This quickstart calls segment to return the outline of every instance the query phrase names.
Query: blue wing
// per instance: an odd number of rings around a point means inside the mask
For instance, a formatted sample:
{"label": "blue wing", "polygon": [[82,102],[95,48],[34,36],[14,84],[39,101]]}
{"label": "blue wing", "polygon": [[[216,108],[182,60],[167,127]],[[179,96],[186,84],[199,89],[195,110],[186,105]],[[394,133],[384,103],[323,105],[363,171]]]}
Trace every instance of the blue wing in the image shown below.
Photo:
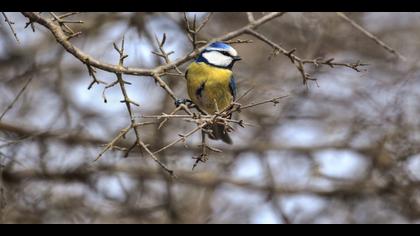
{"label": "blue wing", "polygon": [[230,80],[229,86],[231,94],[232,94],[234,100],[236,100],[237,92],[237,88],[235,78],[232,76]]}

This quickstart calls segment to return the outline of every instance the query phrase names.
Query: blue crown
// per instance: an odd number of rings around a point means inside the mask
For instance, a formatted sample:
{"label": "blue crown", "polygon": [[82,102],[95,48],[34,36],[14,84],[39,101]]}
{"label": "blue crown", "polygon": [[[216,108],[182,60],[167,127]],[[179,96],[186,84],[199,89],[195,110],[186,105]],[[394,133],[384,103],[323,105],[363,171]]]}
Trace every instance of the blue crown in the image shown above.
{"label": "blue crown", "polygon": [[222,42],[215,42],[210,45],[208,46],[211,47],[223,49],[230,49],[231,47],[231,46]]}

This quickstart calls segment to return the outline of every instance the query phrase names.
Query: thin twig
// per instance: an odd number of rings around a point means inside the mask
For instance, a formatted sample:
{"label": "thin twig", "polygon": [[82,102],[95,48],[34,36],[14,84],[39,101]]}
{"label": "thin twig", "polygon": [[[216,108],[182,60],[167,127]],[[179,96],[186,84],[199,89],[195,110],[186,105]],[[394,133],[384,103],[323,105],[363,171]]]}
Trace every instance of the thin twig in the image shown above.
{"label": "thin twig", "polygon": [[60,19],[55,13],[51,12],[50,13],[60,26],[61,27],[67,31],[67,33],[72,34],[76,33]]}
{"label": "thin twig", "polygon": [[242,44],[253,43],[253,40],[249,40],[237,39],[233,39],[231,40],[225,40],[224,43],[231,44],[231,45],[234,44]]}
{"label": "thin twig", "polygon": [[274,56],[280,53],[289,58],[301,75],[303,79],[303,84],[306,85],[308,80],[317,80],[312,78],[310,74],[305,71],[304,64],[313,64],[316,66],[323,65],[327,65],[333,68],[336,66],[347,67],[356,71],[360,72],[359,67],[368,65],[359,62],[355,63],[348,63],[334,62],[334,58],[326,60],[320,60],[319,58],[310,60],[306,60],[299,57],[295,55],[296,49],[287,50],[278,44],[274,43],[273,41],[269,39],[265,36],[259,33],[252,29],[250,29],[245,32],[259,39],[269,45],[274,49],[273,54]]}
{"label": "thin twig", "polygon": [[11,102],[5,110],[0,116],[0,122],[2,119],[6,114],[14,105],[17,101],[27,88],[30,82],[32,81],[33,77],[32,75],[25,83],[24,85],[19,92],[12,102]]}
{"label": "thin twig", "polygon": [[254,88],[253,87],[247,90],[247,91],[237,98],[235,102],[239,102],[239,101],[250,93]]}
{"label": "thin twig", "polygon": [[110,142],[107,144],[106,144],[105,148],[101,151],[95,159],[94,161],[96,161],[100,159],[104,153],[105,153],[109,150],[112,150],[116,143],[123,137],[127,134],[132,126],[130,124],[130,126],[125,128],[121,130],[120,131],[118,135]]}
{"label": "thin twig", "polygon": [[9,27],[12,32],[14,36],[14,37],[18,43],[20,43],[19,39],[12,25],[15,24],[15,23],[9,20],[7,16],[4,12],[2,12],[3,18],[4,16],[5,21],[9,26]]}
{"label": "thin twig", "polygon": [[240,110],[250,109],[249,108],[265,104],[269,103],[278,104],[280,99],[288,97],[290,95],[283,95],[285,96],[281,96],[270,99],[263,101],[255,103],[250,104],[248,105],[242,106],[241,105]]}
{"label": "thin twig", "polygon": [[[169,55],[173,53],[173,51],[168,53],[165,51],[163,47],[164,47],[166,40],[166,34],[164,33],[162,37],[162,38],[161,42],[155,34],[155,39],[157,43],[159,51],[160,52],[153,52],[152,50],[152,53],[164,59],[165,63],[167,64],[171,63],[170,58],[169,60]],[[175,66],[174,68],[179,75],[183,75],[183,74],[179,69],[179,68]],[[165,73],[167,73],[166,70]]]}
{"label": "thin twig", "polygon": [[168,168],[165,164],[161,162],[149,148],[141,141],[140,140],[140,144],[142,148],[146,150],[146,151],[156,163],[158,163],[164,170],[168,172],[171,176],[172,177],[176,178],[176,176],[173,170]]}
{"label": "thin twig", "polygon": [[33,138],[37,136],[37,134],[33,134],[35,135],[30,135],[26,137],[16,140],[10,141],[6,143],[0,145],[0,149],[5,147],[9,147],[8,146],[17,144],[22,143],[22,142]]}
{"label": "thin twig", "polygon": [[[291,222],[291,221],[288,216],[287,216],[279,203],[279,198],[273,191],[269,190],[268,193],[268,200],[270,200],[272,206],[275,211],[281,219],[283,223],[288,224],[292,223]],[[277,184],[275,180],[274,174],[269,162],[268,161],[267,156],[262,156],[265,154],[261,154],[260,159],[259,157],[262,167],[266,170],[264,171],[265,173],[267,178],[268,184],[269,185],[273,186],[273,190]]]}
{"label": "thin twig", "polygon": [[[181,110],[181,106],[179,106],[175,108],[170,114],[171,115],[173,115],[180,110]],[[159,124],[158,129],[162,129],[160,128],[166,123],[169,118],[166,118]]]}
{"label": "thin twig", "polygon": [[[2,159],[0,158],[0,223],[4,223],[4,210],[7,204],[6,199],[6,195],[3,180],[3,172],[4,167],[2,162],[1,161]],[[1,154],[0,156],[1,158]]]}
{"label": "thin twig", "polygon": [[194,157],[192,158],[196,160],[195,163],[193,164],[192,171],[197,166],[199,162],[206,162],[208,158],[207,149],[206,139],[206,135],[204,131],[202,129],[201,133],[202,138],[201,149],[201,153],[198,157]]}
{"label": "thin twig", "polygon": [[[59,19],[63,19],[73,15],[79,14],[79,12],[68,12],[70,13],[66,13],[57,17]],[[55,21],[57,19],[53,17],[51,20]]]}
{"label": "thin twig", "polygon": [[161,148],[154,152],[152,153],[155,154],[159,153],[178,143],[185,140],[187,138],[193,134],[200,130],[206,125],[208,124],[204,123],[196,127],[187,133],[185,134],[179,135],[180,137],[167,145]]}
{"label": "thin twig", "polygon": [[187,15],[184,11],[184,20],[187,33],[187,35],[192,44],[193,48],[193,51],[197,49],[198,45],[199,44],[203,43],[197,39],[197,35],[204,27],[208,22],[213,14],[212,12],[207,15],[198,27],[196,24],[196,15],[194,15],[192,26],[190,24],[187,17]]}
{"label": "thin twig", "polygon": [[[124,98],[121,102],[125,103],[128,112],[130,117],[130,126],[126,128],[121,130],[119,134],[109,143],[106,146],[102,152],[98,156],[95,161],[99,159],[105,152],[115,147],[116,142],[125,136],[131,129],[134,131],[136,139],[134,143],[131,147],[126,150],[125,156],[126,158],[134,148],[138,146],[146,151],[154,161],[158,164],[173,177],[175,177],[174,172],[158,159],[153,152],[151,152],[147,145],[140,139],[140,133],[138,129],[143,124],[136,123],[134,115],[131,106],[132,104],[137,106],[139,105],[130,99],[126,90],[125,86],[127,83],[123,78],[122,73],[115,73],[117,78],[117,82],[108,86],[113,86],[118,83]],[[115,43],[113,45],[115,50],[119,53],[119,61],[118,65],[123,68],[124,66],[124,60],[129,56],[124,53],[125,37],[123,36],[120,49]],[[107,85],[104,90],[108,87]],[[106,98],[104,97],[104,98],[106,102]]]}
{"label": "thin twig", "polygon": [[254,16],[252,12],[247,12],[248,21],[251,23],[254,23],[255,21],[255,20]]}
{"label": "thin twig", "polygon": [[361,32],[366,36],[372,40],[377,44],[379,45],[387,51],[395,55],[404,62],[407,61],[406,57],[404,56],[396,50],[391,47],[387,44],[371,33],[358,24],[353,20],[348,17],[343,13],[341,12],[337,12],[336,14],[343,19],[349,23],[355,28]]}
{"label": "thin twig", "polygon": [[35,22],[40,24],[49,30],[60,44],[72,55],[83,63],[87,63],[96,68],[113,73],[121,73],[125,74],[149,76],[158,75],[165,71],[181,65],[187,62],[198,55],[203,50],[212,43],[216,41],[224,41],[232,39],[243,34],[250,29],[255,29],[268,22],[285,14],[284,12],[276,12],[270,13],[256,20],[253,24],[249,24],[243,27],[213,39],[195,51],[188,54],[168,64],[162,65],[152,69],[119,67],[118,65],[114,65],[102,62],[87,54],[69,42],[67,36],[63,31],[60,26],[56,24],[51,20],[33,12],[21,12],[25,17],[29,18],[31,23]]}
{"label": "thin twig", "polygon": [[98,79],[97,80],[96,74],[96,70],[88,63],[86,63],[86,64],[88,71],[89,76],[93,79],[91,83],[89,84],[88,89],[89,91],[93,86],[95,84],[103,84],[107,85],[106,82],[102,81]]}

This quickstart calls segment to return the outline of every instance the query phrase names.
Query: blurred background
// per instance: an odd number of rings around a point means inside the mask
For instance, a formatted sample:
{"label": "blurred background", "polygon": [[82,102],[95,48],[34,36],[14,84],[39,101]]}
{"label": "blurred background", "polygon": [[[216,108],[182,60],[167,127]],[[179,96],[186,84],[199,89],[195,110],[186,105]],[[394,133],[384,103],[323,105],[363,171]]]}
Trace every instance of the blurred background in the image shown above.
{"label": "blurred background", "polygon": [[[157,156],[178,174],[178,179],[170,179],[144,151],[135,150],[126,158],[117,150],[105,153],[99,161],[93,161],[106,144],[130,123],[121,92],[117,86],[106,90],[107,104],[103,99],[104,84],[95,85],[88,91],[91,79],[85,66],[62,48],[45,28],[34,23],[35,32],[25,26],[27,19],[18,13],[6,13],[13,25],[21,43],[16,42],[7,24],[2,19],[0,26],[0,115],[11,104],[23,87],[28,86],[0,121],[0,223],[420,223],[420,106],[420,87],[418,57],[420,53],[420,31],[416,24],[420,19],[419,13],[345,13],[349,17],[405,56],[407,61],[399,60],[334,13],[288,13],[261,26],[257,31],[288,50],[296,48],[296,55],[302,58],[334,58],[338,62],[353,63],[359,61],[369,64],[360,72],[345,68],[305,65],[306,70],[318,81],[303,85],[301,76],[289,59],[283,55],[271,56],[273,48],[247,34],[237,38],[254,42],[233,45],[244,59],[234,67],[240,95],[252,87],[253,91],[241,101],[246,104],[289,94],[275,106],[269,104],[242,111],[237,117],[255,125],[247,128],[237,127],[232,134],[233,146],[213,141],[212,146],[222,149],[224,153],[212,153],[206,163],[201,163],[192,171],[193,157],[199,154],[200,134],[163,152]],[[120,43],[124,34],[128,66],[151,68],[163,62],[150,52],[156,49],[155,36],[167,35],[166,50],[176,52],[169,57],[174,60],[191,51],[191,45],[186,36],[183,13],[81,13],[69,19],[84,20],[83,24],[73,25],[83,34],[70,41],[89,55],[109,63],[118,64],[118,56],[111,43]],[[175,108],[170,98],[150,77],[124,76],[132,84],[128,86],[128,96],[141,105],[134,108],[136,116],[168,113]],[[151,150],[156,150],[193,128],[194,124],[171,119],[161,130],[155,124],[141,127],[142,136]],[[215,13],[199,35],[199,39],[212,39],[248,24],[247,13]],[[186,97],[186,83],[182,77],[166,76],[165,80],[179,97]],[[109,83],[115,80],[115,75],[98,70],[97,78]],[[187,13],[190,19],[202,20],[208,13]],[[127,148],[134,138],[130,135],[118,145]],[[188,62],[179,68],[185,72]],[[262,13],[254,13],[257,19]]]}

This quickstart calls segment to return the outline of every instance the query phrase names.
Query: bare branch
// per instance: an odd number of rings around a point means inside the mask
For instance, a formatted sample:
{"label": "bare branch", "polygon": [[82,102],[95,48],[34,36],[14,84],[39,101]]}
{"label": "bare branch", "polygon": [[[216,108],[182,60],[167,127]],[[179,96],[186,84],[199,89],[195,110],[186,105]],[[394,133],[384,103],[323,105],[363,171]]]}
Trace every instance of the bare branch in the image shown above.
{"label": "bare branch", "polygon": [[7,16],[4,12],[2,12],[3,18],[4,16],[5,21],[9,26],[9,27],[12,32],[14,36],[14,37],[18,43],[20,43],[19,39],[12,25],[15,23],[11,21],[10,21]]}
{"label": "bare branch", "polygon": [[95,161],[99,160],[108,150],[112,150],[118,141],[126,135],[129,131],[132,126],[130,124],[130,126],[125,128],[121,130],[117,136],[107,144],[106,145],[105,147],[98,155],[94,160]]}
{"label": "bare branch", "polygon": [[309,74],[305,72],[304,64],[313,64],[317,66],[322,65],[327,65],[331,67],[338,66],[347,67],[352,69],[360,73],[359,67],[368,65],[359,62],[351,64],[347,63],[341,63],[333,62],[334,59],[331,59],[323,61],[318,59],[309,60],[305,60],[295,55],[296,49],[287,50],[272,41],[265,36],[255,31],[255,30],[250,29],[245,32],[259,39],[274,48],[273,56],[274,56],[280,53],[289,58],[290,60],[295,66],[301,75],[303,79],[303,84],[306,85],[308,80],[316,80]]}
{"label": "bare branch", "polygon": [[156,154],[161,152],[169,148],[182,141],[184,141],[190,136],[203,128],[206,124],[207,123],[204,123],[196,127],[190,131],[185,134],[179,134],[180,138],[177,139],[172,142],[161,148],[156,151],[153,152],[153,154]]}
{"label": "bare branch", "polygon": [[247,12],[248,21],[251,23],[254,23],[255,21],[255,20],[254,16],[252,12]]}
{"label": "bare branch", "polygon": [[347,22],[349,23],[355,28],[361,32],[366,36],[382,47],[389,52],[395,55],[400,59],[403,61],[407,61],[407,59],[397,51],[391,47],[374,35],[368,31],[351,19],[341,12],[337,12],[336,14]]}
{"label": "bare branch", "polygon": [[30,76],[30,78],[26,81],[24,85],[14,99],[6,108],[0,116],[0,122],[6,114],[14,105],[17,101],[27,88],[30,82],[32,81],[33,77],[34,76]]}
{"label": "bare branch", "polygon": [[87,63],[94,67],[108,72],[135,75],[152,76],[181,65],[198,55],[202,50],[215,41],[224,41],[232,39],[243,34],[250,29],[255,29],[267,22],[276,18],[280,17],[285,14],[276,12],[268,14],[260,18],[253,23],[214,39],[198,49],[198,50],[191,53],[171,63],[159,66],[153,69],[133,68],[126,67],[122,68],[118,66],[102,62],[85,53],[68,41],[67,37],[59,25],[57,25],[52,21],[43,17],[36,13],[30,12],[25,12],[21,13],[32,22],[36,22],[47,28],[61,45],[70,53],[82,62]]}

